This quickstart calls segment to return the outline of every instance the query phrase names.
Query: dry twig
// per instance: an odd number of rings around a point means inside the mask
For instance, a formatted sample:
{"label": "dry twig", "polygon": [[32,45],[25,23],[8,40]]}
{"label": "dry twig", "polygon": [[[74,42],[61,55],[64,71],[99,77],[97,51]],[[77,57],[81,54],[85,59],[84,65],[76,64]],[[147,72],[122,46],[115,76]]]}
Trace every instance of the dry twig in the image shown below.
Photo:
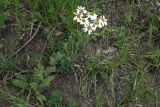
{"label": "dry twig", "polygon": [[27,45],[30,43],[37,34],[39,30],[41,23],[38,25],[38,27],[32,37],[22,46],[18,49],[16,50],[18,51],[16,51],[11,55],[7,58],[9,59],[12,58],[14,56],[19,52]]}

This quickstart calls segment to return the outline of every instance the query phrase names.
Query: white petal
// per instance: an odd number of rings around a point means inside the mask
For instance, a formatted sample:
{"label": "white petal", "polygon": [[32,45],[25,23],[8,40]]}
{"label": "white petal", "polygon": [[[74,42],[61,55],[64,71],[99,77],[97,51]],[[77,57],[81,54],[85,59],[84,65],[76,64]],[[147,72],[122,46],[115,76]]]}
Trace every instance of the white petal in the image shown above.
{"label": "white petal", "polygon": [[102,25],[100,24],[97,26],[100,28],[102,28]]}
{"label": "white petal", "polygon": [[94,23],[92,23],[88,24],[92,27],[94,26]]}
{"label": "white petal", "polygon": [[77,22],[81,23],[80,22],[80,19],[78,18],[77,17]]}
{"label": "white petal", "polygon": [[87,32],[88,31],[87,28],[84,28],[84,31]]}
{"label": "white petal", "polygon": [[92,31],[90,29],[88,32],[89,36],[90,35]]}
{"label": "white petal", "polygon": [[85,25],[88,25],[89,23],[89,21],[86,21]]}
{"label": "white petal", "polygon": [[80,10],[78,8],[77,10],[77,14],[80,14]]}
{"label": "white petal", "polygon": [[92,31],[93,29],[95,32],[96,28],[97,27],[92,27]]}
{"label": "white petal", "polygon": [[74,20],[78,20],[77,19],[76,15],[73,20],[76,21]]}
{"label": "white petal", "polygon": [[102,27],[105,26],[104,21],[102,24]]}

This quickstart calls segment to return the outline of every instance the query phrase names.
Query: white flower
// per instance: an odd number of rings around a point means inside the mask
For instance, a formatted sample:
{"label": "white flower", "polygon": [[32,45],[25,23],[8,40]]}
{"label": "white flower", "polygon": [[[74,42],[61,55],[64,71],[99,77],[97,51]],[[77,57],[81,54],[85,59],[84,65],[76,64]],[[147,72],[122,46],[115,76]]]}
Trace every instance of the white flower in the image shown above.
{"label": "white flower", "polygon": [[73,20],[81,24],[81,26],[82,24],[84,28],[83,29],[85,33],[86,31],[89,35],[98,28],[102,28],[103,26],[107,25],[107,18],[106,20],[105,16],[101,16],[97,18],[97,14],[96,14],[93,12],[86,12],[88,11],[84,8],[86,7],[78,6],[78,8],[77,8],[75,13],[74,11],[75,16],[74,16]]}
{"label": "white flower", "polygon": [[80,22],[80,20],[83,16],[83,14],[77,12],[76,14],[74,11],[75,16],[73,20],[79,22]]}
{"label": "white flower", "polygon": [[86,12],[85,7],[79,6],[78,5],[78,9],[76,9],[78,13],[85,14],[87,13],[87,10]]}
{"label": "white flower", "polygon": [[80,24],[84,25],[88,25],[89,23],[88,18],[81,18],[80,20]]}
{"label": "white flower", "polygon": [[90,23],[84,26],[84,31],[87,32],[88,32],[89,36],[92,32],[93,31],[97,30],[96,29],[95,25],[94,27],[93,24]]}
{"label": "white flower", "polygon": [[96,20],[97,19],[97,15],[93,12],[88,12],[87,17],[88,15],[88,19],[89,18],[92,20]]}
{"label": "white flower", "polygon": [[105,16],[101,16],[100,18],[102,21],[102,26],[108,25],[107,24],[107,18],[106,20]]}
{"label": "white flower", "polygon": [[94,21],[94,24],[96,28],[99,27],[97,28],[102,28],[103,27],[102,24],[102,20],[100,19],[98,19]]}

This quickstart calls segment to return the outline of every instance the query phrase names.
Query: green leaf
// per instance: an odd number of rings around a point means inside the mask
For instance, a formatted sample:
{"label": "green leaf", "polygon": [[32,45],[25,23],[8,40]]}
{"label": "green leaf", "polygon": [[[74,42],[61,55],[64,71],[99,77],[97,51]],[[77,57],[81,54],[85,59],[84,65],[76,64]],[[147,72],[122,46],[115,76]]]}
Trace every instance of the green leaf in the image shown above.
{"label": "green leaf", "polygon": [[5,25],[5,21],[7,20],[7,16],[2,13],[0,13],[0,28],[3,28]]}
{"label": "green leaf", "polygon": [[30,85],[31,87],[35,92],[38,88],[38,84],[35,82],[31,82]]}
{"label": "green leaf", "polygon": [[0,8],[5,8],[9,3],[9,1],[7,0],[0,0]]}
{"label": "green leaf", "polygon": [[12,82],[13,85],[19,88],[26,88],[27,86],[26,81],[18,79],[13,79]]}
{"label": "green leaf", "polygon": [[119,47],[125,46],[123,45],[126,44],[128,41],[126,36],[127,30],[124,26],[121,26],[118,30],[117,28],[117,32],[115,33],[117,33],[114,39],[115,39],[114,44]]}
{"label": "green leaf", "polygon": [[33,74],[33,77],[34,81],[41,81],[39,80],[43,81],[44,79],[44,70],[43,66],[38,66],[38,68],[36,68]]}
{"label": "green leaf", "polygon": [[42,81],[41,87],[43,88],[44,87],[48,87],[52,79],[52,76],[48,76],[47,78]]}
{"label": "green leaf", "polygon": [[75,99],[71,97],[68,99],[67,106],[65,107],[80,107],[80,103],[75,100]]}
{"label": "green leaf", "polygon": [[61,91],[57,90],[54,90],[48,98],[47,103],[47,107],[54,107],[55,105],[59,105],[60,106],[61,105],[62,95]]}
{"label": "green leaf", "polygon": [[47,101],[45,96],[41,94],[38,94],[36,97],[37,100],[43,105],[44,105],[44,101]]}
{"label": "green leaf", "polygon": [[4,45],[2,44],[0,44],[0,49],[4,47]]}
{"label": "green leaf", "polygon": [[66,75],[72,75],[74,72],[74,68],[73,64],[69,58],[67,57],[68,56],[62,53],[58,52],[56,56],[56,63],[57,67],[56,65],[57,72],[60,72]]}

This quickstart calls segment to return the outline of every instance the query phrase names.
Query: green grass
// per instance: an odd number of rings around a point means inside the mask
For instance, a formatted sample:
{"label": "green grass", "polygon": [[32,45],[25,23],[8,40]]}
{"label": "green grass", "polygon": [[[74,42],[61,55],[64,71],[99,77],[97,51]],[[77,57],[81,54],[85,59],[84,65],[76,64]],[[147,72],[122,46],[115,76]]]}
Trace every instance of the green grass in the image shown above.
{"label": "green grass", "polygon": [[[3,103],[8,102],[8,107],[54,107],[88,107],[92,106],[101,107],[133,107],[137,106],[150,107],[159,107],[160,105],[159,97],[160,89],[160,36],[160,17],[157,10],[155,10],[155,4],[156,0],[151,1],[135,0],[121,0],[117,1],[113,0],[35,0],[1,0],[0,3],[0,106],[4,106]],[[73,20],[74,15],[73,13],[78,6],[84,6],[87,10],[92,11],[100,15],[105,15],[108,19],[108,25],[100,29],[89,35],[83,31],[81,26]],[[28,41],[33,35],[36,29],[40,23],[40,28],[35,36],[24,48],[14,55],[14,53]],[[58,87],[59,81],[62,85]],[[68,91],[68,87],[72,92]],[[77,91],[72,91],[72,88]],[[64,87],[63,82],[66,83]]]}

